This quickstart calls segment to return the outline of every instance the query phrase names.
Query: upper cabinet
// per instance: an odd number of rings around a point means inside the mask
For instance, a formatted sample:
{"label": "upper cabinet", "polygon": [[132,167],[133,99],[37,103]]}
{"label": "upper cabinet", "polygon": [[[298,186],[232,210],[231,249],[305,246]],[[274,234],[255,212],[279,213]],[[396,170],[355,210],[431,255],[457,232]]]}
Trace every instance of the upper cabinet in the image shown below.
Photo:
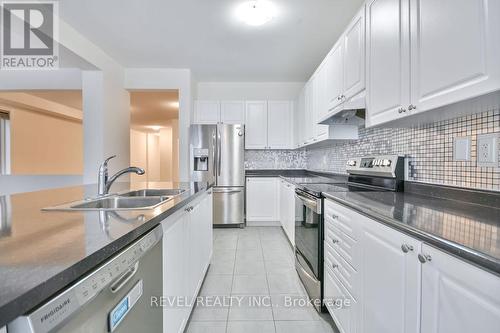
{"label": "upper cabinet", "polygon": [[245,149],[267,149],[267,135],[268,131],[267,116],[267,101],[246,101],[246,115],[245,138]]}
{"label": "upper cabinet", "polygon": [[343,49],[342,53],[343,57],[343,90],[344,100],[348,100],[365,89],[365,9],[364,5],[348,26],[341,40]]}
{"label": "upper cabinet", "polygon": [[193,123],[198,124],[216,124],[220,123],[231,124],[245,124],[245,101],[223,101],[201,100],[195,101],[194,115],[194,119]]}
{"label": "upper cabinet", "polygon": [[335,45],[327,56],[327,58],[324,64],[325,69],[326,81],[326,98],[328,111],[333,109],[342,103],[343,99],[343,44],[341,39]]}
{"label": "upper cabinet", "polygon": [[416,111],[427,110],[494,91],[500,89],[500,2],[484,0],[411,0],[410,5],[411,74],[412,98],[412,104],[417,107]]}
{"label": "upper cabinet", "polygon": [[483,0],[370,0],[366,5],[367,45],[367,126],[377,125],[403,117],[492,92],[500,89],[500,8],[500,2]]}
{"label": "upper cabinet", "polygon": [[197,100],[195,101],[194,114],[194,119],[193,123],[198,124],[217,124],[220,120],[220,101]]}
{"label": "upper cabinet", "polygon": [[245,149],[293,149],[292,135],[293,101],[246,101],[246,124]]}
{"label": "upper cabinet", "polygon": [[366,9],[367,63],[367,75],[366,79],[367,85],[367,113],[366,126],[373,125],[389,121],[403,116],[402,110],[408,106],[410,101],[409,37],[408,6],[408,0],[372,0],[367,3]]}
{"label": "upper cabinet", "polygon": [[221,101],[220,116],[220,122],[228,124],[245,124],[245,101]]}
{"label": "upper cabinet", "polygon": [[268,130],[268,149],[292,149],[292,136],[293,102],[289,101],[268,101],[268,112],[267,116]]}

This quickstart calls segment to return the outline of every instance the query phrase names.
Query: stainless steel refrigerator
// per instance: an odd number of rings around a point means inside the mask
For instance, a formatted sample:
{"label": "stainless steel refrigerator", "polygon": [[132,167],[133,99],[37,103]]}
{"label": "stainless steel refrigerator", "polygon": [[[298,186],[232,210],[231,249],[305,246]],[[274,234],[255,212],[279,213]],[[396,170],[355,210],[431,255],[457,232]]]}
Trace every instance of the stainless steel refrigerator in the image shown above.
{"label": "stainless steel refrigerator", "polygon": [[243,225],[244,221],[245,176],[244,163],[244,153],[245,131],[244,124],[219,124],[215,125],[190,125],[190,151],[191,177],[192,181],[214,182],[213,195],[213,217],[214,225]]}

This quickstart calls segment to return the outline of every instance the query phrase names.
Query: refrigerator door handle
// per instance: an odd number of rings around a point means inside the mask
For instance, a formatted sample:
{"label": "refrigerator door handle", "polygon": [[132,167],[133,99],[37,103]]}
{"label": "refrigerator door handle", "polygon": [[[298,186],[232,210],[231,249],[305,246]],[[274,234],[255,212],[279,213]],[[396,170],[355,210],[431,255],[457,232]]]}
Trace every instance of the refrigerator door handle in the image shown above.
{"label": "refrigerator door handle", "polygon": [[216,193],[224,193],[229,194],[236,193],[240,193],[244,190],[243,189],[233,190],[223,190],[215,188],[214,189],[213,191]]}
{"label": "refrigerator door handle", "polygon": [[212,134],[212,141],[213,145],[212,154],[213,172],[214,177],[216,177],[216,152],[215,152],[217,147],[216,146],[216,135],[215,130]]}
{"label": "refrigerator door handle", "polygon": [[218,176],[221,176],[221,137],[219,129],[218,129],[217,133],[218,139],[217,137],[218,145],[217,151],[218,157],[218,163],[217,161],[218,167]]}

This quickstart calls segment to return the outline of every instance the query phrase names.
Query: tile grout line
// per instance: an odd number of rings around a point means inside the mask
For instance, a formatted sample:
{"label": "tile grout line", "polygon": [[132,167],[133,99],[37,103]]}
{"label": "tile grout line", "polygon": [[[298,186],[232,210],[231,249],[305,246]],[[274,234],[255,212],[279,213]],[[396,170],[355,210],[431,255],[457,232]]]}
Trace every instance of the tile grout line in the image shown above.
{"label": "tile grout line", "polygon": [[266,261],[264,257],[264,252],[262,244],[261,233],[260,235],[261,230],[259,230],[259,240],[262,253],[263,260],[264,264],[264,271],[270,299],[271,301],[271,312],[273,320],[273,324],[275,333],[277,332],[276,323],[276,321],[274,315],[274,311],[272,301],[271,292],[268,278],[268,274]]}

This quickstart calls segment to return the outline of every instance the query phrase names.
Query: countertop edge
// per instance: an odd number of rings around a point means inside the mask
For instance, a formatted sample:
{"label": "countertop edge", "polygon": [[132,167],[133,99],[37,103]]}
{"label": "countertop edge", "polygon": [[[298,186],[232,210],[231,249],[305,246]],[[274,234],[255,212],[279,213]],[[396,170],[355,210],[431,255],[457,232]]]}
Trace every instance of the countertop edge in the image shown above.
{"label": "countertop edge", "polygon": [[0,327],[6,325],[17,317],[26,313],[36,308],[45,301],[66,288],[98,266],[132,243],[140,237],[160,224],[163,220],[172,215],[186,205],[194,200],[213,187],[213,184],[207,184],[205,188],[201,189],[197,192],[192,194],[172,207],[159,214],[130,232],[113,241],[113,242],[89,255],[80,261],[54,276],[9,302],[0,307]]}
{"label": "countertop edge", "polygon": [[376,220],[376,221],[416,238],[451,255],[467,262],[477,267],[500,277],[500,262],[494,258],[485,254],[448,240],[436,236],[415,228],[405,225],[372,211],[366,210],[351,204],[347,201],[330,195],[327,193],[323,193],[323,196],[328,199],[343,205],[363,215]]}

